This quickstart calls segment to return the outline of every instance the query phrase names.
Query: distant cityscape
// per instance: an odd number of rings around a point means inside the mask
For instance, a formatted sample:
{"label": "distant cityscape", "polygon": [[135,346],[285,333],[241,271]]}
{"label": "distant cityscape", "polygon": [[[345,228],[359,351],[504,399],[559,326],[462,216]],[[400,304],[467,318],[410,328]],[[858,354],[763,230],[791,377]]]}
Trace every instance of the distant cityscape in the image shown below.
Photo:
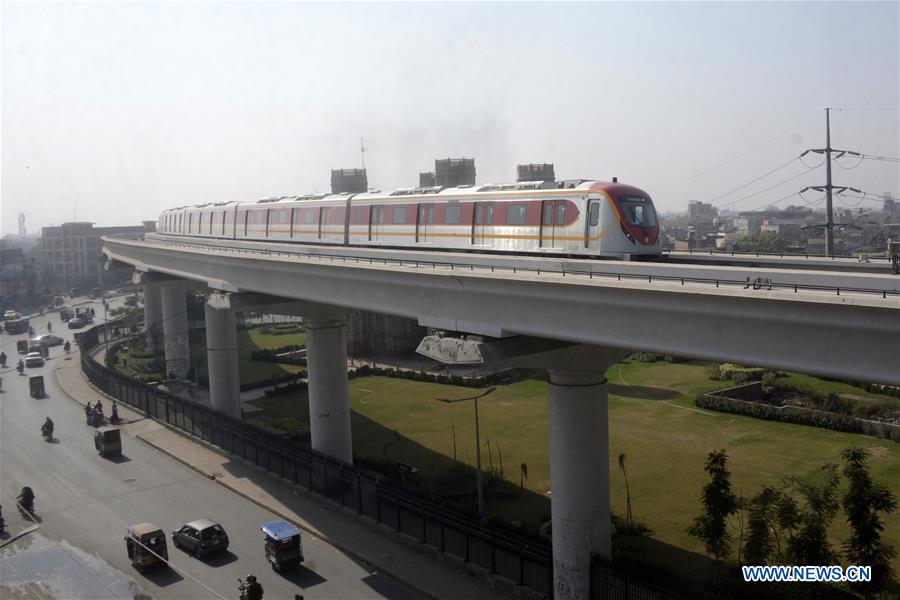
{"label": "distant cityscape", "polygon": [[[717,250],[721,251],[806,254],[825,254],[824,211],[795,205],[781,209],[770,207],[763,210],[741,211],[721,210],[709,203],[696,201],[688,203],[687,213],[661,214],[660,219],[668,238],[667,249],[676,251],[697,250]],[[882,208],[836,208],[834,213],[835,233],[835,254],[843,256],[883,256],[888,238],[900,239],[900,199],[886,192],[882,197]]]}

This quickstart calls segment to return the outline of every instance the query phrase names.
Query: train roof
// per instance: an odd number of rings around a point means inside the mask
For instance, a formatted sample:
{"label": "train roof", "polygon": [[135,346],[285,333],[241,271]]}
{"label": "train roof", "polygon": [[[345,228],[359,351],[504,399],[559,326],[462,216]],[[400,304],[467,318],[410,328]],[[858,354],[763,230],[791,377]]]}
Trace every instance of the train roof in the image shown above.
{"label": "train roof", "polygon": [[356,200],[395,200],[401,197],[422,197],[476,196],[482,193],[507,194],[516,192],[569,190],[588,191],[599,185],[602,189],[608,189],[614,186],[634,190],[638,189],[618,182],[613,183],[587,179],[572,179],[556,181],[534,181],[484,184],[480,185],[461,185],[453,187],[435,186],[400,188],[391,191],[371,190],[359,193],[346,192],[338,194],[321,193],[284,196],[272,196],[253,201],[238,202],[234,201],[201,204],[190,206],[182,206],[164,210],[163,213],[190,208],[194,209],[212,206],[230,206],[239,205],[245,207],[257,205],[270,205],[284,203],[296,203],[310,200],[344,202],[351,196]]}

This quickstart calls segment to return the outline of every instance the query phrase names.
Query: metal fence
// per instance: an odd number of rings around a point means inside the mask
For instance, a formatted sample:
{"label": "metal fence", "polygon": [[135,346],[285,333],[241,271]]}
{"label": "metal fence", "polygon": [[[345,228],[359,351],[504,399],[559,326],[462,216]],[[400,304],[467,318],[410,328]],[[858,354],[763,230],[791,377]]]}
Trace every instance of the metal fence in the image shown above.
{"label": "metal fence", "polygon": [[101,342],[104,326],[97,326],[79,336],[82,370],[92,384],[105,393],[153,418],[166,423],[244,459],[296,484],[318,493],[436,549],[545,596],[552,596],[552,563],[550,546],[542,540],[528,537],[494,524],[484,523],[476,516],[445,506],[394,481],[363,471],[248,424],[129,378],[97,362],[90,354]]}
{"label": "metal fence", "polygon": [[[126,329],[110,327],[107,339],[104,326],[100,325],[78,335],[82,370],[92,384],[105,393],[157,420],[164,422],[261,467],[268,471],[390,527],[438,550],[547,597],[553,596],[551,547],[548,543],[479,519],[477,515],[445,506],[396,482],[353,467],[251,425],[134,380],[95,361],[90,352],[100,344],[125,337]],[[590,561],[591,600],[684,600],[701,597],[694,591],[688,596],[677,583],[649,583],[637,573],[630,573],[595,554]]]}

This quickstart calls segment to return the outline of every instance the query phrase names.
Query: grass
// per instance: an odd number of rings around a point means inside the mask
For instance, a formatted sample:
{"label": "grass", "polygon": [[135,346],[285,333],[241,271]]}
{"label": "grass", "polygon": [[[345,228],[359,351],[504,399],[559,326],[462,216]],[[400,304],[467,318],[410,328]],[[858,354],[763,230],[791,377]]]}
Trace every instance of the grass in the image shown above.
{"label": "grass", "polygon": [[[250,357],[253,350],[278,348],[290,345],[305,345],[305,333],[278,335],[265,335],[258,329],[237,330],[237,339],[240,375],[240,384],[247,384],[282,376],[287,373],[301,373],[306,370],[302,366],[255,361]],[[207,351],[205,333],[201,331],[191,331],[190,348],[191,363],[199,368],[201,373],[206,372]],[[119,352],[120,371],[122,358],[126,358],[130,366],[137,367],[153,362],[153,358],[128,357],[127,352]],[[160,372],[159,379],[164,376]]]}
{"label": "grass", "polygon": [[[727,449],[734,492],[752,497],[764,484],[776,484],[789,474],[814,479],[825,463],[840,463],[840,452],[851,445],[869,448],[872,476],[900,496],[900,445],[870,437],[701,410],[692,405],[697,391],[725,387],[729,383],[708,380],[704,364],[683,364],[623,362],[609,369],[609,408],[611,499],[613,512],[623,516],[626,511],[624,481],[616,459],[625,453],[634,517],[651,528],[651,536],[664,544],[654,546],[655,561],[683,571],[679,556],[682,550],[702,554],[702,544],[684,531],[699,510],[700,490],[707,480],[703,467],[708,451],[720,448]],[[477,394],[477,390],[372,376],[350,381],[354,454],[372,460],[402,460],[418,467],[427,481],[443,478],[453,463],[453,434],[455,430],[457,460],[473,466],[475,459],[473,402],[440,403],[436,398],[464,398]],[[546,382],[536,379],[498,387],[495,392],[479,401],[483,466],[498,469],[501,451],[506,479],[510,482],[503,499],[488,495],[487,512],[505,519],[535,522],[548,517],[547,494],[550,490]],[[271,417],[293,417],[308,424],[308,406],[304,395],[255,401]],[[815,380],[815,388],[882,398],[846,384]],[[885,536],[900,548],[900,510],[885,519]],[[850,531],[840,512],[829,530],[832,542],[837,549]],[[527,494],[517,494],[521,463],[528,464]]]}

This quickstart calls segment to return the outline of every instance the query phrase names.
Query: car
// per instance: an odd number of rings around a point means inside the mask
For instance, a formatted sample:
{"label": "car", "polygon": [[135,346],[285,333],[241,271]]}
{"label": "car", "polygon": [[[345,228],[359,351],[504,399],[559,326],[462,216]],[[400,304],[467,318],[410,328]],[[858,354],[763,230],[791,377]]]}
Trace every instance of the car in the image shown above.
{"label": "car", "polygon": [[107,291],[103,292],[102,297],[104,299],[110,299],[115,297],[116,296],[115,292],[111,291]]}
{"label": "car", "polygon": [[49,334],[40,335],[30,339],[28,344],[35,344],[46,347],[51,347],[64,344],[65,340],[61,337]]}
{"label": "car", "polygon": [[226,551],[229,544],[228,535],[220,525],[206,518],[202,518],[187,523],[177,530],[172,532],[173,545],[178,548],[190,551],[199,559],[207,554],[217,551]]}
{"label": "car", "polygon": [[85,326],[86,324],[82,319],[78,318],[73,318],[68,321],[68,329],[79,329]]}
{"label": "car", "polygon": [[16,320],[20,318],[20,313],[14,310],[6,310],[3,316],[3,320]]}
{"label": "car", "polygon": [[26,355],[25,364],[26,367],[39,367],[44,366],[45,362],[43,356],[38,352],[31,352]]}

